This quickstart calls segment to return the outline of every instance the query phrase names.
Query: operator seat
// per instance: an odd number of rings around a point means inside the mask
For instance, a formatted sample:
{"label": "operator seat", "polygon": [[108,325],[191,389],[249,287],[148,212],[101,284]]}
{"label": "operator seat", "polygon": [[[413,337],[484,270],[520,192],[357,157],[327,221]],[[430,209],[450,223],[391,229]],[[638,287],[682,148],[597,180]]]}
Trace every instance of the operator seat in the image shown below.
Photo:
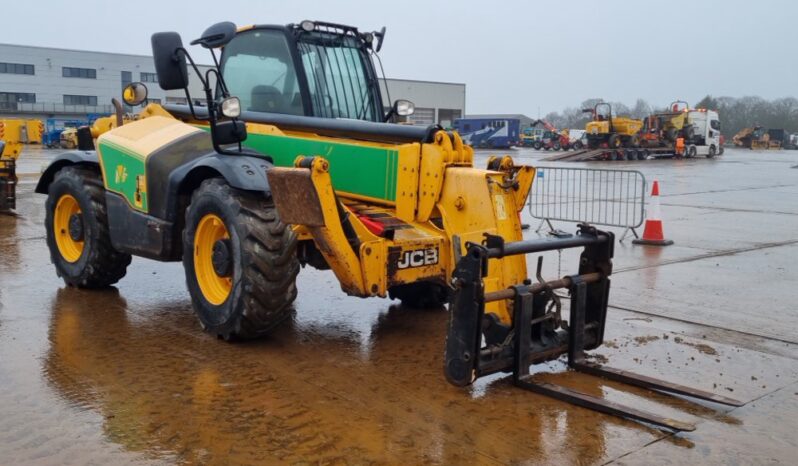
{"label": "operator seat", "polygon": [[280,91],[276,87],[267,85],[259,85],[252,88],[251,105],[248,110],[260,112],[287,113],[284,97]]}

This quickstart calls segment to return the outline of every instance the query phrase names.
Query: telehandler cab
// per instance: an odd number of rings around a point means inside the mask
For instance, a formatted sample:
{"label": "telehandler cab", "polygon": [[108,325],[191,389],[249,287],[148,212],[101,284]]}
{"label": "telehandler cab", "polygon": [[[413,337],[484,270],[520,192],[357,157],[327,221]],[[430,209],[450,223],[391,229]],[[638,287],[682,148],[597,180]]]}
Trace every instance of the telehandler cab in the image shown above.
{"label": "telehandler cab", "polygon": [[[68,285],[89,288],[105,287],[122,279],[133,254],[163,261],[182,260],[194,309],[204,330],[226,339],[255,337],[269,332],[290,315],[300,264],[333,271],[347,295],[393,297],[413,307],[451,304],[445,352],[445,375],[450,382],[462,387],[489,373],[512,372],[517,385],[591,408],[677,430],[691,430],[692,426],[550,384],[539,384],[528,378],[529,365],[568,355],[572,368],[644,386],[737,405],[737,401],[585,362],[582,352],[602,344],[612,263],[614,236],[583,224],[572,238],[524,240],[519,217],[536,173],[532,167],[514,165],[510,156],[490,158],[487,169],[473,168],[473,150],[456,134],[435,125],[423,127],[386,123],[396,114],[407,113],[413,105],[399,100],[385,113],[372,57],[380,48],[386,31],[365,34],[349,26],[307,21],[296,25],[235,27],[231,22],[214,25],[193,43],[209,49],[216,65],[202,74],[175,33],[156,33],[151,40],[160,87],[185,90],[188,106],[149,104],[136,118],[120,118],[96,139],[96,150],[69,152],[53,161],[43,174],[36,191],[47,195],[46,216],[47,241],[56,270]],[[578,274],[552,281],[543,281],[538,261],[537,284],[528,280],[526,254],[576,247],[583,248]],[[197,106],[188,92],[187,61],[202,81],[207,106]],[[125,90],[124,102],[134,106],[146,100],[147,88],[137,82]],[[571,312],[568,326],[563,319],[558,287],[571,292]]]}

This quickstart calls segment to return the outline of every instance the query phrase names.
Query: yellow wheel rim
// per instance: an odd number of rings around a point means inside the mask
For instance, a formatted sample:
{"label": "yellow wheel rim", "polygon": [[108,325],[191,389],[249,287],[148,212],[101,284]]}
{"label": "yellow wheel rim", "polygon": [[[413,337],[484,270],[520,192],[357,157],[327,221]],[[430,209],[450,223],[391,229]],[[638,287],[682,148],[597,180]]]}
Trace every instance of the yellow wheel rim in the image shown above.
{"label": "yellow wheel rim", "polygon": [[66,194],[59,198],[55,208],[53,225],[55,240],[60,254],[65,261],[72,263],[77,262],[81,257],[84,247],[84,242],[75,240],[71,237],[69,224],[72,216],[76,214],[80,214],[81,210],[77,201],[72,195]]}
{"label": "yellow wheel rim", "polygon": [[197,227],[194,237],[194,264],[195,274],[200,288],[206,300],[213,305],[219,305],[225,302],[231,292],[232,286],[232,277],[222,277],[217,274],[212,261],[214,244],[219,240],[230,238],[228,231],[220,217],[214,214],[208,214],[201,219]]}

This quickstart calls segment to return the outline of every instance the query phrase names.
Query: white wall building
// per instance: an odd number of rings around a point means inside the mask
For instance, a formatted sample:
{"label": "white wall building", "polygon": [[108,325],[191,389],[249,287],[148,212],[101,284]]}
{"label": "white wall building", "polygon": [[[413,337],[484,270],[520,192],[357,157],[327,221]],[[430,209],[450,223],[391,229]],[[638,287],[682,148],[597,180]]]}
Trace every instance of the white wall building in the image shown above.
{"label": "white wall building", "polygon": [[[162,91],[158,85],[152,57],[146,56],[4,44],[0,44],[0,113],[9,113],[32,118],[51,117],[67,117],[85,118],[87,114],[107,114],[112,112],[111,97],[120,98],[122,87],[133,80],[144,82],[148,87],[150,99],[157,102],[180,101],[185,100],[183,91]],[[202,97],[200,82],[191,71],[191,96]]]}
{"label": "white wall building", "polygon": [[[0,117],[86,119],[88,115],[112,113],[111,98],[120,98],[122,88],[129,82],[140,81],[148,86],[150,100],[163,103],[185,103],[184,91],[162,91],[158,85],[152,56],[148,56],[6,44],[0,44]],[[445,127],[465,113],[465,84],[387,79],[387,90],[382,84],[383,98],[386,106],[390,105],[388,93],[393,100],[402,98],[414,101],[417,113],[407,120],[417,124],[443,123]],[[193,99],[204,99],[200,83],[189,66],[190,93]],[[203,72],[208,66],[200,66]]]}
{"label": "white wall building", "polygon": [[396,79],[387,78],[387,93],[384,82],[381,87],[384,104],[388,106],[397,99],[406,99],[414,102],[416,109],[414,114],[407,119],[414,124],[429,124],[438,123],[446,127],[450,127],[456,118],[460,118],[465,114],[466,98],[466,85],[462,83],[453,83]]}

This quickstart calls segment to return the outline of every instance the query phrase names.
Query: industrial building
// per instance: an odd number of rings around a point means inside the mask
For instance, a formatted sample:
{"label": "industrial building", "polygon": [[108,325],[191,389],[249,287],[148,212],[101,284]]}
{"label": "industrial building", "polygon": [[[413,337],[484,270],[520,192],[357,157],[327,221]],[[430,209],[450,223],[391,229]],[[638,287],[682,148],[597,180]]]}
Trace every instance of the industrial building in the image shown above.
{"label": "industrial building", "polygon": [[[93,116],[112,113],[111,98],[120,96],[121,89],[130,82],[139,81],[148,86],[150,101],[161,103],[187,103],[183,91],[163,91],[158,85],[152,57],[148,56],[6,44],[0,44],[0,117],[83,119]],[[385,105],[399,98],[411,100],[416,104],[416,114],[408,118],[408,122],[416,124],[442,123],[445,127],[465,113],[465,84],[399,79],[388,79],[381,85]],[[199,98],[203,96],[199,81],[190,69],[191,96]],[[200,66],[202,72],[208,67]]]}
{"label": "industrial building", "polygon": [[387,78],[387,91],[384,82],[381,88],[384,102],[388,105],[397,99],[406,99],[411,101],[416,105],[415,113],[408,118],[409,122],[420,125],[438,123],[445,127],[450,127],[455,119],[460,118],[465,114],[466,86],[461,83],[452,83]]}

